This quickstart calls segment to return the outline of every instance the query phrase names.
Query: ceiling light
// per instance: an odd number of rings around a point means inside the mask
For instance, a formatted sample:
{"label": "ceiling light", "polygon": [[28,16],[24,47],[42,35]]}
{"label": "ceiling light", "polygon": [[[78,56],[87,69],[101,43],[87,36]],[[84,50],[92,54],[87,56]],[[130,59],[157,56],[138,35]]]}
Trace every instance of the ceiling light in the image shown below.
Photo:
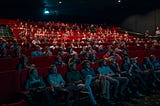
{"label": "ceiling light", "polygon": [[59,4],[63,3],[61,2],[63,1],[59,1]]}
{"label": "ceiling light", "polygon": [[119,3],[122,1],[120,0],[116,1]]}
{"label": "ceiling light", "polygon": [[47,11],[46,7],[44,10],[44,14],[47,15],[50,13],[48,9]]}

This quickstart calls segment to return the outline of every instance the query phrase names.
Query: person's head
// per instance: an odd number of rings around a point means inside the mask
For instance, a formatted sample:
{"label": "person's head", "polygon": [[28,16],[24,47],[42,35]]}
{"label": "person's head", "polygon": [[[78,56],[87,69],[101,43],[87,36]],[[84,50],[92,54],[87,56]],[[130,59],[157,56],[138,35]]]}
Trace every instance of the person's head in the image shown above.
{"label": "person's head", "polygon": [[90,62],[88,60],[84,60],[83,63],[83,67],[86,68],[90,68]]}
{"label": "person's head", "polygon": [[96,57],[96,53],[90,53],[91,58],[92,57]]}
{"label": "person's head", "polygon": [[124,59],[125,63],[130,63],[130,59],[127,55]]}
{"label": "person's head", "polygon": [[62,57],[59,55],[56,57],[58,61],[62,61]]}
{"label": "person's head", "polygon": [[36,45],[36,49],[37,51],[41,51],[41,47],[38,45]]}
{"label": "person's head", "polygon": [[38,76],[38,71],[35,69],[31,69],[29,73],[29,77],[32,78],[37,78]]}
{"label": "person's head", "polygon": [[143,63],[148,63],[150,61],[148,57],[144,57],[143,59]]}
{"label": "person's head", "polygon": [[155,61],[156,60],[156,56],[155,55],[151,55],[150,58],[151,61]]}
{"label": "person's head", "polygon": [[106,66],[107,64],[105,59],[102,59],[99,63],[100,66]]}
{"label": "person's head", "polygon": [[112,63],[116,63],[116,56],[111,56],[109,59],[110,62]]}
{"label": "person's head", "polygon": [[136,64],[137,62],[137,58],[135,57],[136,58],[132,58],[131,61],[132,64]]}
{"label": "person's head", "polygon": [[70,70],[75,71],[77,70],[77,64],[73,62],[69,64],[69,66]]}
{"label": "person's head", "polygon": [[76,53],[74,53],[73,56],[74,59],[78,59],[78,54]]}
{"label": "person's head", "polygon": [[46,51],[50,51],[50,49],[47,45],[45,49]]}
{"label": "person's head", "polygon": [[49,73],[52,74],[57,74],[57,69],[56,65],[51,65],[49,68]]}
{"label": "person's head", "polygon": [[35,64],[31,64],[30,69],[31,70],[36,69],[36,68]]}

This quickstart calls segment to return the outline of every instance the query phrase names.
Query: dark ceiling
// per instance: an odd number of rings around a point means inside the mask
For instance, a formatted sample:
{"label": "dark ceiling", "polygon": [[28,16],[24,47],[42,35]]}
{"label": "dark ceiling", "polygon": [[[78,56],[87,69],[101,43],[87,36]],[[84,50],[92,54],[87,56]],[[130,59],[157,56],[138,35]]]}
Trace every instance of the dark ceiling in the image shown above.
{"label": "dark ceiling", "polygon": [[[142,14],[152,10],[160,7],[159,4],[160,6],[159,0],[119,0],[122,2],[118,2],[118,0],[2,0],[4,1],[0,1],[0,13],[1,13],[0,17],[5,18],[13,18],[11,17],[18,18],[22,18],[20,17],[27,18],[36,18],[60,16],[77,17],[92,19],[101,19],[120,20],[127,16],[131,15],[132,14]],[[51,15],[49,16],[45,16],[43,13],[43,11],[45,8],[50,11]]]}

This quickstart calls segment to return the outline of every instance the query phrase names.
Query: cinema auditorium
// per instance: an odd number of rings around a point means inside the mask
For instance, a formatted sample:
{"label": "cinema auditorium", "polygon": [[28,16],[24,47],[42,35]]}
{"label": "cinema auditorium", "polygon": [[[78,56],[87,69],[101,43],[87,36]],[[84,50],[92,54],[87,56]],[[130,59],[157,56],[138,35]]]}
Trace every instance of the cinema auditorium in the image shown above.
{"label": "cinema auditorium", "polygon": [[160,106],[160,28],[160,9],[158,0],[1,0],[0,3],[0,86],[0,106]]}

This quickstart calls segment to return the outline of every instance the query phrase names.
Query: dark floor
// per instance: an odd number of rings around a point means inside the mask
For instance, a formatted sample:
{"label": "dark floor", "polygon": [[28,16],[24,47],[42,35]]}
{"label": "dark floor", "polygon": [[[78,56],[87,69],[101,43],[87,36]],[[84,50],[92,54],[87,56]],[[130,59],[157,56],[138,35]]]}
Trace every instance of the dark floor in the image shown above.
{"label": "dark floor", "polygon": [[[150,90],[149,92],[145,92],[145,96],[141,97],[137,97],[132,95],[128,96],[126,97],[128,98],[119,98],[116,100],[112,99],[112,101],[108,103],[106,103],[106,100],[100,99],[99,96],[96,96],[96,99],[99,105],[100,106],[160,106],[160,88],[159,88],[155,90]],[[80,99],[79,103],[74,105],[74,101],[72,101],[71,106],[91,106],[91,103],[90,105],[89,100],[87,96],[85,96],[81,101]],[[57,103],[54,105],[59,106],[65,106],[65,103],[61,101],[55,101],[59,103],[57,105]]]}
{"label": "dark floor", "polygon": [[131,102],[127,101],[123,101],[122,103],[122,106],[160,106],[160,90],[159,90],[152,92],[146,96],[139,98],[132,98],[132,99],[134,102],[138,102],[136,103]]}
{"label": "dark floor", "polygon": [[[105,101],[100,99],[98,100],[99,106],[160,106],[160,89],[158,90],[154,90],[149,93],[146,93],[144,97],[129,97],[124,100],[123,99],[121,100],[114,100],[114,101],[110,103],[106,103]],[[89,102],[87,101],[88,102],[80,103],[77,105],[75,106],[90,106]]]}
{"label": "dark floor", "polygon": [[100,106],[160,106],[160,90],[156,90],[152,91],[150,93],[146,93],[144,97],[129,97],[125,100],[122,100],[116,101],[112,103],[113,102],[109,103],[105,103],[99,102],[100,104]]}

